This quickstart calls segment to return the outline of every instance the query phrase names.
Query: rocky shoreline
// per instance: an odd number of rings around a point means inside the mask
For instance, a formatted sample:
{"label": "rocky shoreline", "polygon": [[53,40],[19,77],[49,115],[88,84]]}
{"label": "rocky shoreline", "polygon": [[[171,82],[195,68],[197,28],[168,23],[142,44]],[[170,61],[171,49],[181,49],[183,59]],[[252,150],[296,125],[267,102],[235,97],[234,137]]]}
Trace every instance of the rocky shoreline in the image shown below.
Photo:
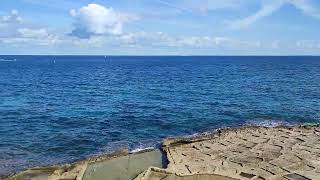
{"label": "rocky shoreline", "polygon": [[62,179],[89,180],[112,179],[133,179],[137,180],[158,179],[183,179],[187,180],[192,179],[219,179],[223,180],[234,179],[303,179],[320,179],[320,125],[302,125],[304,126],[284,127],[245,127],[233,129],[221,129],[214,132],[192,137],[165,139],[162,144],[162,148],[154,150],[148,150],[131,154],[127,150],[123,150],[110,154],[91,158],[86,160],[60,166],[55,166],[39,168],[33,168],[10,177],[4,178],[18,180],[23,179],[42,180],[40,179],[58,180]]}

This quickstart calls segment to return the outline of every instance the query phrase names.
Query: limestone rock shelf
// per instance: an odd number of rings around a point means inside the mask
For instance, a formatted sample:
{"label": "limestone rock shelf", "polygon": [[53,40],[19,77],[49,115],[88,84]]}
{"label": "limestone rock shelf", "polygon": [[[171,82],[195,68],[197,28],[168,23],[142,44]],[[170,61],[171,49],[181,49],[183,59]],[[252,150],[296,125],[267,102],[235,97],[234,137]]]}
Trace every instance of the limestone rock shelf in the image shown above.
{"label": "limestone rock shelf", "polygon": [[290,128],[282,127],[271,128],[257,127],[252,127],[219,131],[219,133],[205,137],[196,138],[189,143],[180,143],[178,139],[168,142],[164,149],[167,153],[169,164],[167,170],[181,176],[197,174],[215,174],[229,177],[237,179],[320,179],[320,128],[315,126],[305,126],[301,127],[294,127]]}
{"label": "limestone rock shelf", "polygon": [[[159,150],[148,151],[130,154],[126,151],[120,151],[114,154],[97,157],[87,160],[67,165],[31,169],[6,179],[27,179],[38,180],[45,179],[54,180],[61,179],[92,180],[125,179],[146,180],[150,179],[161,180],[187,180],[200,179],[206,180],[213,179],[220,180],[243,179],[254,179],[259,180],[267,179],[276,180],[280,179],[295,180],[320,180],[320,127],[317,125],[311,126],[307,126],[266,128],[267,127],[247,127],[235,129],[228,129],[218,130],[213,133],[190,138],[182,138],[168,139],[164,140],[162,149],[163,153]],[[164,165],[164,157],[169,163]]]}

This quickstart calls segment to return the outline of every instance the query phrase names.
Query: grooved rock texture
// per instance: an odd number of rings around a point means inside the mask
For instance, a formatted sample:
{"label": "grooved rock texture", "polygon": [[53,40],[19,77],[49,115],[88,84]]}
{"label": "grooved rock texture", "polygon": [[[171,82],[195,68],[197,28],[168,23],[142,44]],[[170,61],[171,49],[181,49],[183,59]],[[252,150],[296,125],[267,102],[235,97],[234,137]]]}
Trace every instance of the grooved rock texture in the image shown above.
{"label": "grooved rock texture", "polygon": [[304,126],[302,127],[294,127],[290,128],[278,127],[274,128],[254,127],[218,131],[219,133],[210,136],[197,138],[188,141],[184,140],[169,140],[164,143],[169,163],[167,170],[180,176],[187,176],[199,174],[213,174],[225,176],[237,179],[290,179],[295,180],[320,179],[320,127],[316,126]]}
{"label": "grooved rock texture", "polygon": [[163,167],[163,155],[160,149],[156,150],[130,154],[125,150],[102,156],[94,157],[87,160],[61,166],[56,166],[30,169],[8,178],[14,180],[96,180],[115,179],[156,180],[229,180],[235,179],[248,180],[246,179],[263,180],[267,179],[274,180],[320,180],[320,126],[301,126],[297,127],[277,127],[273,128],[257,127],[250,127],[234,129],[217,130],[217,133],[199,136],[200,137],[173,139],[166,139],[163,143],[163,149],[169,162],[168,166],[165,170],[158,167]]}
{"label": "grooved rock texture", "polygon": [[233,178],[212,174],[198,174],[192,175],[180,176],[178,175],[165,170],[152,167],[142,173],[137,177],[133,180],[234,180]]}

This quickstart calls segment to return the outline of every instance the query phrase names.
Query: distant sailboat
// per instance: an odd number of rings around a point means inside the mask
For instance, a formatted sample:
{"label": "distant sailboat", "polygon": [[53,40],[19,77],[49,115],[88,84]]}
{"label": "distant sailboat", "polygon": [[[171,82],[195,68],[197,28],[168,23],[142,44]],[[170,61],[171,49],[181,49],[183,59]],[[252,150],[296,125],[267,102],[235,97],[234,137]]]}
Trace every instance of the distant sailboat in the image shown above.
{"label": "distant sailboat", "polygon": [[111,59],[109,58],[106,57],[108,56],[104,56],[105,60],[106,63],[108,59],[108,62],[111,63]]}

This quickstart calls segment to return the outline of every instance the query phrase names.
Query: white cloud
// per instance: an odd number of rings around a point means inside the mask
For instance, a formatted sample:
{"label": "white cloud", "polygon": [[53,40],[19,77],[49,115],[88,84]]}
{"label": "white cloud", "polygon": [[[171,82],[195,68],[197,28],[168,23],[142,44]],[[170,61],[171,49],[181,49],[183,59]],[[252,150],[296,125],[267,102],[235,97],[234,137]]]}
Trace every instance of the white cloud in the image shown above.
{"label": "white cloud", "polygon": [[239,8],[240,6],[243,2],[243,0],[223,0],[225,1],[217,0],[207,0],[208,8],[209,10],[224,9],[230,9]]}
{"label": "white cloud", "polygon": [[172,8],[177,10],[181,12],[185,12],[192,13],[192,12],[191,8],[181,6],[177,5],[173,2],[171,2],[163,0],[156,0],[157,2],[161,4]]}
{"label": "white cloud", "polygon": [[19,15],[18,11],[14,10],[13,10],[7,15],[3,15],[5,16],[0,17],[0,38],[2,37],[6,37],[15,36],[17,33],[16,29],[22,26],[23,22],[22,18]]}
{"label": "white cloud", "polygon": [[296,8],[300,10],[305,14],[309,16],[313,16],[312,17],[320,19],[320,12],[316,7],[316,5],[311,2],[313,1],[307,0],[289,0],[287,1],[296,7]]}
{"label": "white cloud", "polygon": [[231,22],[230,24],[233,29],[240,29],[245,28],[262,18],[270,15],[277,10],[282,6],[284,2],[282,0],[278,0],[276,1],[271,1],[267,3],[262,4],[262,7],[255,13],[254,14],[242,19]]}
{"label": "white cloud", "polygon": [[[18,12],[14,12],[4,18],[6,22],[13,22],[10,27],[2,28],[2,30],[6,30],[12,32],[11,34],[7,34],[2,37],[3,31],[0,32],[0,42],[3,44],[8,44],[16,46],[33,45],[31,46],[42,45],[53,45],[58,43],[83,48],[90,48],[95,47],[99,48],[112,46],[119,47],[200,47],[209,47],[216,44],[214,39],[207,37],[176,37],[161,32],[151,33],[144,32],[128,33],[122,33],[122,25],[127,22],[136,19],[136,16],[130,16],[126,14],[116,12],[111,8],[106,8],[102,6],[92,4],[77,10],[71,10],[70,14],[76,18],[76,25],[73,33],[82,30],[84,34],[72,34],[76,37],[62,35],[58,36],[50,33],[47,28],[30,26],[30,25],[22,23],[19,19],[23,19],[18,14]],[[76,38],[80,36],[81,38]]]}
{"label": "white cloud", "polygon": [[205,0],[201,1],[197,0],[188,0],[194,2],[194,6],[198,7],[198,9],[204,13],[206,13],[210,11],[225,10],[233,10],[238,9],[246,5],[247,5],[248,1],[246,0]]}
{"label": "white cloud", "polygon": [[281,47],[280,44],[281,43],[280,40],[274,40],[271,44],[271,48],[274,49],[279,49]]}
{"label": "white cloud", "polygon": [[19,34],[20,32],[21,37],[28,38],[45,38],[49,36],[49,34],[47,30],[47,29],[43,28],[37,29],[22,28],[20,28],[22,29],[18,29]]}
{"label": "white cloud", "polygon": [[192,48],[211,48],[222,47],[234,49],[239,48],[239,49],[248,48],[260,48],[260,41],[252,41],[240,40],[227,37],[223,37],[201,36],[174,36],[161,32],[150,33],[144,32],[138,32],[136,33],[123,34],[114,38],[113,42],[118,42],[124,46],[126,45],[132,47],[132,46],[141,47],[169,47]]}
{"label": "white cloud", "polygon": [[225,9],[235,9],[239,8],[244,4],[248,2],[247,0],[200,0],[202,1],[196,0],[183,0],[177,1],[161,0],[157,0],[155,1],[161,4],[177,10],[181,12],[190,13],[198,13],[196,12],[206,13],[209,11],[213,11]]}
{"label": "white cloud", "polygon": [[33,44],[42,45],[48,45],[55,44],[62,41],[57,35],[50,34],[46,28],[34,29],[24,28],[20,28],[22,29],[18,29],[19,34],[20,32],[20,37],[16,38],[16,41],[22,40],[21,41],[27,40],[32,41],[35,43]]}
{"label": "white cloud", "polygon": [[0,25],[4,25],[11,24],[20,23],[22,22],[22,18],[19,15],[17,10],[12,10],[10,14],[8,15],[2,16],[0,19]]}
{"label": "white cloud", "polygon": [[55,35],[49,33],[47,29],[46,28],[42,28],[36,27],[34,25],[24,22],[22,17],[20,17],[19,12],[15,10],[12,10],[9,14],[4,16],[0,17],[0,39],[1,43],[10,44],[22,45],[21,43],[27,44],[38,45],[47,45],[54,44],[61,41],[59,37]]}
{"label": "white cloud", "polygon": [[271,15],[278,10],[284,5],[286,4],[291,5],[295,7],[299,10],[303,12],[305,14],[312,17],[320,19],[320,12],[315,6],[312,2],[311,0],[271,0],[267,1],[261,1],[261,7],[258,11],[251,15],[247,17],[233,21],[229,23],[232,29],[242,29],[247,27],[253,24],[259,20],[263,18]]}
{"label": "white cloud", "polygon": [[235,39],[227,37],[198,36],[175,36],[161,32],[147,32],[139,31],[141,32],[129,33],[125,33],[121,35],[117,36],[92,36],[86,39],[81,39],[77,38],[71,39],[65,39],[65,41],[82,48],[87,47],[100,47],[98,48],[107,47],[117,47],[128,48],[128,50],[132,48],[138,48],[142,49],[147,48],[157,49],[168,48],[172,49],[179,48],[185,49],[186,48],[195,48],[199,50],[203,48],[211,48],[213,49],[221,47],[227,49],[247,49],[260,48],[260,41],[250,41]]}
{"label": "white cloud", "polygon": [[296,42],[296,46],[299,48],[306,49],[320,49],[320,42],[315,40],[301,40]]}
{"label": "white cloud", "polygon": [[1,38],[0,37],[0,41],[4,44],[7,44],[15,46],[28,46],[32,47],[37,46],[48,46],[55,45],[55,44],[63,42],[58,36],[55,36],[51,35],[44,38],[33,38],[19,37]]}
{"label": "white cloud", "polygon": [[124,24],[130,21],[137,19],[137,16],[127,14],[115,11],[113,8],[104,7],[104,6],[96,4],[89,4],[77,10],[72,9],[70,12],[70,15],[75,18],[75,28],[70,35],[76,36],[80,38],[88,38],[93,35],[119,35],[123,33],[123,28]]}

